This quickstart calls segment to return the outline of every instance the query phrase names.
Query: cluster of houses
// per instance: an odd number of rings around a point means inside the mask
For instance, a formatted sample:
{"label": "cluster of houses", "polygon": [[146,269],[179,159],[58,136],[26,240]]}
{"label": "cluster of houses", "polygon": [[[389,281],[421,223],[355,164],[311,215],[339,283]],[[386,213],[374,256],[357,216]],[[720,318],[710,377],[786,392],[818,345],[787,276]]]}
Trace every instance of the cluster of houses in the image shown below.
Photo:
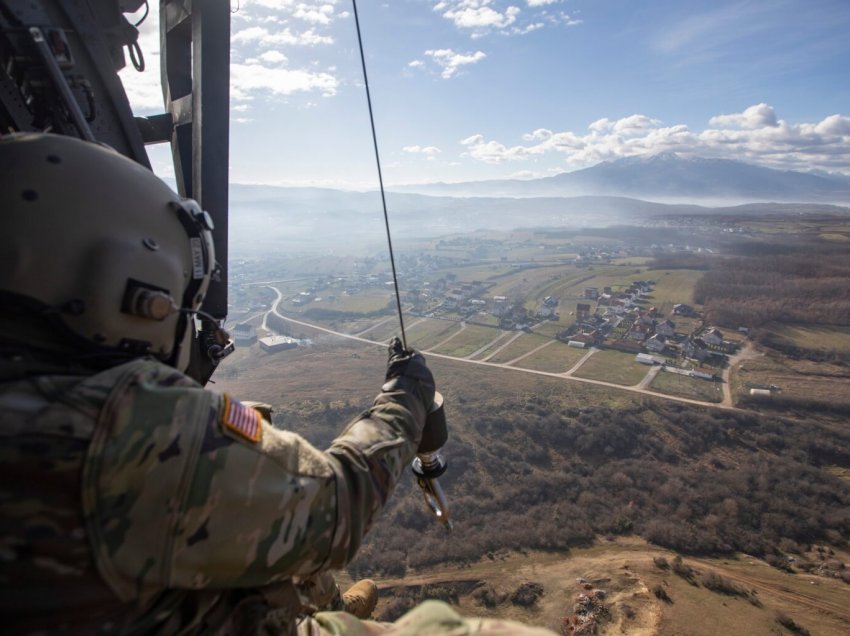
{"label": "cluster of houses", "polygon": [[[693,360],[696,365],[719,365],[723,357],[737,350],[738,344],[725,338],[719,329],[712,327],[690,334],[677,333],[675,321],[661,315],[655,307],[643,308],[641,300],[650,294],[654,281],[637,281],[624,290],[615,292],[609,287],[601,289],[591,287],[585,288],[584,299],[597,301],[595,307],[587,302],[576,303],[576,323],[556,334],[559,339],[576,348],[599,346],[636,354],[636,361],[648,364],[665,364],[668,358],[685,358]],[[698,317],[699,313],[690,305],[676,304],[672,313],[679,316]],[[695,377],[713,379],[716,373],[712,367],[696,366],[691,373]]]}

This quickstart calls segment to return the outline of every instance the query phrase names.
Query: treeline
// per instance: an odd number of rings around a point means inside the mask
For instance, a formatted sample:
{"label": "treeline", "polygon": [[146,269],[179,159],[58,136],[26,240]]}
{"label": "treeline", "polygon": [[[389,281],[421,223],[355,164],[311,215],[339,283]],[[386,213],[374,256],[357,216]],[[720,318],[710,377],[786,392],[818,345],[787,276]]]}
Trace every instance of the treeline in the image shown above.
{"label": "treeline", "polygon": [[729,325],[745,325],[751,328],[758,328],[772,322],[792,322],[812,324],[850,324],[850,260],[847,253],[834,251],[824,253],[813,250],[806,252],[795,252],[788,254],[765,254],[721,260],[697,282],[694,292],[694,301],[704,305],[706,316],[712,322]]}
{"label": "treeline", "polygon": [[850,467],[850,432],[811,422],[799,423],[725,411],[702,411],[682,405],[653,405],[614,410],[601,407],[564,412],[542,398],[531,405],[497,401],[457,415],[448,448],[449,470],[442,480],[457,528],[450,536],[432,520],[409,474],[382,519],[377,523],[350,569],[354,577],[370,574],[403,575],[406,569],[449,562],[472,562],[493,551],[536,549],[564,551],[606,535],[636,534],[664,547],[691,554],[747,553],[763,556],[818,542],[841,543],[850,532],[850,486],[819,467],[823,464]]}
{"label": "treeline", "polygon": [[650,265],[650,269],[663,270],[685,269],[706,271],[711,269],[716,263],[717,257],[713,257],[687,252],[669,254],[657,254]]}

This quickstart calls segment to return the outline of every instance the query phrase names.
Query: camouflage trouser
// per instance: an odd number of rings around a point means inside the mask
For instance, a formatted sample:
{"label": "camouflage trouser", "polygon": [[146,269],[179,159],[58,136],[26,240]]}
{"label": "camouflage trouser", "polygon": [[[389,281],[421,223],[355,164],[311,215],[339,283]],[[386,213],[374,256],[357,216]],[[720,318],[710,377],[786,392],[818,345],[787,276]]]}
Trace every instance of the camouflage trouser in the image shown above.
{"label": "camouflage trouser", "polygon": [[394,623],[382,623],[371,621],[362,621],[351,615],[343,612],[321,612],[300,622],[298,629],[298,636],[469,636],[473,635],[494,636],[556,636],[551,631],[514,622],[495,619],[463,618],[448,605],[440,601],[428,600],[417,606]]}

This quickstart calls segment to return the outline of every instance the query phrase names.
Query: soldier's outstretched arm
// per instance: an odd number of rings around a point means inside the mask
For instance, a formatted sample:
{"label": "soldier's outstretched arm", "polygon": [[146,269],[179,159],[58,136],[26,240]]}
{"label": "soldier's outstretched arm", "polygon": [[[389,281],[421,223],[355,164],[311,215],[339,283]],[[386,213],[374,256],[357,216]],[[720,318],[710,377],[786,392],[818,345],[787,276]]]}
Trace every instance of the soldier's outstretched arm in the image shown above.
{"label": "soldier's outstretched arm", "polygon": [[260,586],[346,564],[352,557],[416,450],[434,393],[434,381],[421,356],[392,347],[386,381],[372,408],[350,423],[326,452],[319,451],[297,434],[276,429],[256,411],[229,397],[209,393],[163,365],[145,362],[112,392],[91,447],[82,483],[87,526],[100,572],[121,598],[143,600],[166,588],[202,589]]}

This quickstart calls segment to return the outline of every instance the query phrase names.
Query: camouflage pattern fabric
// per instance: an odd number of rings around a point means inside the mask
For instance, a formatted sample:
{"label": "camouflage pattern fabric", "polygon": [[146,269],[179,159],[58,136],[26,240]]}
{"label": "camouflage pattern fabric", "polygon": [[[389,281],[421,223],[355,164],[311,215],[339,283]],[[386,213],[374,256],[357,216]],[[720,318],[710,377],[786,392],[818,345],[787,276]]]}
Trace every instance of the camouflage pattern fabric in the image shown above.
{"label": "camouflage pattern fabric", "polygon": [[497,636],[554,636],[554,632],[546,629],[524,625],[513,621],[497,619],[464,618],[443,602],[431,600],[424,602],[393,623],[382,623],[370,621],[361,621],[350,615],[342,612],[323,612],[302,621],[298,627],[298,636]]}
{"label": "camouflage pattern fabric", "polygon": [[227,420],[225,398],[205,390],[176,370],[151,360],[137,360],[89,377],[34,375],[0,383],[0,586],[0,611],[13,633],[245,633],[290,633],[295,624],[293,577],[305,579],[325,570],[344,566],[354,554],[416,450],[425,417],[423,387],[401,376],[385,384],[373,407],[347,426],[326,452],[318,451],[298,435],[276,429],[260,417],[257,441]]}

